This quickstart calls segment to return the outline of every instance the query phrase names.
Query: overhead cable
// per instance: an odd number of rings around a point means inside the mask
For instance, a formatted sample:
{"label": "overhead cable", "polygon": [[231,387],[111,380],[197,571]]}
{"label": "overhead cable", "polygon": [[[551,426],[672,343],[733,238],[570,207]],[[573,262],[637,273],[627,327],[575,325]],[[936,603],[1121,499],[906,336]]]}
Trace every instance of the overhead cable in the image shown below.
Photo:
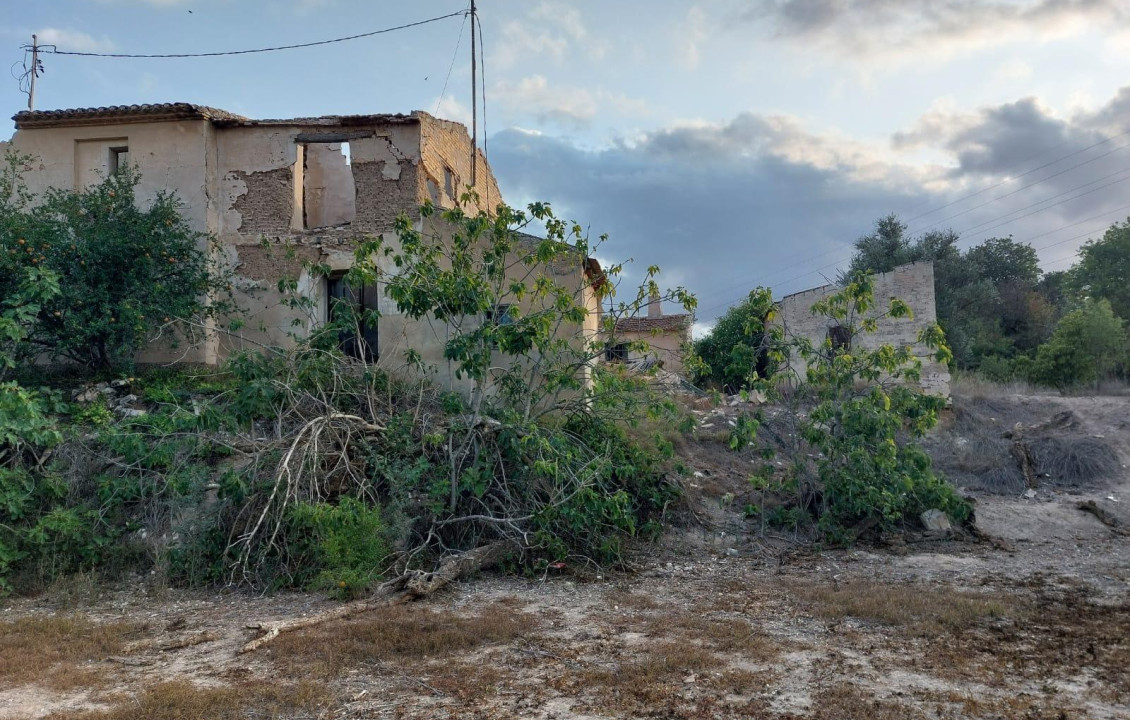
{"label": "overhead cable", "polygon": [[[455,12],[393,27],[342,37],[318,41],[261,48],[227,51],[184,53],[159,54],[109,53],[58,50],[54,45],[38,45],[40,53],[85,57],[157,59],[178,58],[196,58],[241,55],[313,47],[365,38],[424,25],[458,16],[465,16],[467,11],[462,10]],[[31,45],[23,48],[30,49]]]}

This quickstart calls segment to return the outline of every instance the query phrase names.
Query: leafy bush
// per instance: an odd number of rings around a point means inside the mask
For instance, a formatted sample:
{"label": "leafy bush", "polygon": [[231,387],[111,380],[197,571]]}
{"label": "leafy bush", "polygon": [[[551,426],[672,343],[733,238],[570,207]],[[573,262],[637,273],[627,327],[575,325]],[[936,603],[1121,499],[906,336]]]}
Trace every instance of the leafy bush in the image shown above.
{"label": "leafy bush", "polygon": [[342,496],[336,504],[297,503],[289,509],[283,550],[295,584],[313,588],[328,589],[341,598],[355,597],[365,590],[388,567],[392,552],[379,506],[366,504],[354,498]]}
{"label": "leafy bush", "polygon": [[18,297],[28,272],[48,270],[56,279],[58,292],[38,303],[20,345],[20,357],[27,359],[43,354],[53,358],[63,358],[93,367],[106,367],[131,361],[136,350],[158,332],[171,333],[177,321],[197,320],[226,308],[220,298],[229,296],[229,281],[209,252],[207,236],[193,230],[181,213],[183,204],[171,193],[159,193],[146,210],[138,209],[136,191],[140,176],[128,167],[83,190],[49,189],[34,206],[18,180],[18,171],[25,158],[8,156],[2,186],[9,190],[0,196],[0,304],[10,304],[9,298]]}
{"label": "leafy bush", "polygon": [[1050,386],[1064,388],[1095,384],[1127,361],[1127,338],[1122,319],[1115,316],[1110,303],[1106,300],[1086,301],[1081,307],[1065,315],[1056,326],[1054,333],[1047,343],[1039,347],[1031,372],[1033,381]]}
{"label": "leafy bush", "polygon": [[[804,513],[814,520],[820,536],[834,542],[850,542],[870,528],[890,529],[914,522],[921,511],[933,508],[943,510],[959,523],[968,520],[970,509],[949,484],[933,473],[929,457],[916,442],[935,424],[944,399],[924,394],[915,386],[920,378],[921,362],[909,348],[884,345],[869,350],[856,340],[850,346],[834,347],[830,339],[817,346],[804,337],[786,337],[781,326],[763,324],[755,330],[768,336],[769,355],[781,370],[767,377],[751,377],[750,386],[784,403],[785,413],[774,418],[744,417],[731,431],[731,448],[744,452],[757,452],[765,461],[753,477],[756,489],[784,500],[764,517],[770,524],[796,525]],[[814,304],[812,311],[848,329],[851,339],[876,330],[883,319],[910,317],[910,307],[894,298],[886,308],[875,308],[871,276],[859,275],[847,281],[839,291]],[[950,359],[940,329],[935,325],[921,331],[919,339],[941,363]],[[777,442],[758,445],[754,441],[766,422]],[[772,461],[784,454],[783,470]]]}
{"label": "leafy bush", "polygon": [[695,356],[702,362],[698,365],[694,380],[735,393],[745,387],[754,372],[766,373],[764,353],[765,334],[757,329],[772,310],[772,297],[766,292],[754,291],[738,305],[730,309],[718,319],[709,333],[694,343]]}

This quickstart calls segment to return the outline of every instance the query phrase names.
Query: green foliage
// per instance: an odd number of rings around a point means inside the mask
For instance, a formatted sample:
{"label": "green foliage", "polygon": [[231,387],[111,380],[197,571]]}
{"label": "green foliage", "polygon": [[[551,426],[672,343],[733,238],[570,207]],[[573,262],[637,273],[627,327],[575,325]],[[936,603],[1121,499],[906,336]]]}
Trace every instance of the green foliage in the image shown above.
{"label": "green foliage", "polygon": [[[52,358],[64,358],[96,368],[131,362],[136,349],[157,333],[168,333],[178,321],[200,320],[227,307],[219,301],[229,290],[228,280],[206,248],[208,238],[192,229],[181,213],[184,205],[172,194],[160,192],[146,209],[138,209],[136,192],[140,176],[128,167],[83,190],[49,189],[33,206],[17,175],[24,159],[9,155],[0,189],[0,300],[5,316],[20,306],[11,299],[27,295],[26,284],[37,278],[50,278],[56,291],[21,309],[24,331],[15,350],[22,359],[44,354]],[[9,336],[0,319],[0,336]]]}
{"label": "green foliage", "polygon": [[289,508],[283,550],[295,584],[312,588],[328,589],[340,599],[356,597],[380,576],[389,563],[392,554],[380,508],[350,497],[341,497],[336,504],[324,503],[299,503]]}
{"label": "green foliage", "polygon": [[102,551],[110,542],[104,525],[96,512],[90,507],[67,507],[65,501],[68,491],[66,484],[58,476],[36,473],[22,468],[0,467],[0,510],[5,518],[0,524],[0,595],[14,589],[13,578],[22,584],[48,581],[63,574],[93,568],[103,559]]}
{"label": "green foliage", "polygon": [[1089,241],[1083,245],[1079,252],[1079,262],[1071,272],[1073,285],[1077,292],[1094,300],[1107,300],[1117,318],[1130,319],[1130,224],[1128,220],[1122,223],[1114,223],[1105,233],[1102,239]]}
{"label": "green foliage", "polygon": [[[598,269],[591,257],[604,238],[592,243],[580,225],[558,219],[547,203],[531,203],[524,212],[500,204],[492,213],[467,214],[461,206],[439,212],[429,203],[420,210],[425,220],[423,230],[408,216],[397,218],[395,248],[374,237],[356,249],[354,266],[345,279],[353,287],[380,285],[402,314],[416,320],[433,317],[450,328],[442,350],[457,379],[469,378],[474,384],[469,410],[477,414],[490,389],[495,405],[528,420],[543,414],[616,408],[616,399],[631,401],[646,385],[645,378],[609,377],[595,397],[585,378],[601,371],[597,364],[608,344],[615,344],[616,319],[637,314],[652,295],[676,301],[689,311],[694,309],[697,300],[682,287],[661,293],[656,280],[660,268],[647,267],[642,283],[622,301],[614,302],[622,264]],[[611,305],[603,316],[602,334],[595,334],[596,305]],[[523,232],[535,223],[545,227],[545,238],[537,238]],[[408,348],[410,364],[419,364],[420,348]],[[382,269],[389,263],[396,269],[391,274]]]}
{"label": "green foliage", "polygon": [[[750,481],[762,498],[755,513],[768,525],[796,529],[806,517],[813,519],[820,536],[831,542],[850,542],[868,528],[888,529],[906,525],[926,509],[939,508],[961,523],[969,517],[969,507],[947,483],[932,472],[929,458],[915,441],[936,424],[943,399],[922,393],[915,385],[920,378],[922,360],[908,347],[881,345],[870,350],[857,339],[876,330],[880,322],[911,316],[907,304],[892,298],[885,307],[876,307],[871,275],[861,274],[848,278],[839,291],[814,304],[812,311],[847,329],[853,343],[834,347],[830,339],[816,346],[805,337],[787,337],[779,326],[767,326],[767,354],[780,370],[766,377],[752,377],[749,385],[784,404],[788,421],[789,432],[774,431],[781,446],[757,446],[757,436],[765,421],[759,417],[743,417],[731,431],[730,446],[734,451],[759,453],[764,463]],[[935,325],[922,330],[918,339],[939,363],[951,360],[941,330]],[[767,496],[777,496],[778,503],[765,512]],[[787,460],[781,470],[769,462],[778,456]]]}
{"label": "green foliage", "polygon": [[963,252],[957,246],[960,237],[951,230],[930,231],[914,239],[906,235],[906,225],[891,215],[878,220],[875,232],[856,241],[856,252],[845,279],[861,272],[886,272],[908,262],[931,261],[934,267],[937,319],[946,335],[956,366],[963,369],[976,368],[984,357],[992,355],[1008,357],[1033,351],[1050,333],[1057,311],[1054,304],[1039,291],[1040,270],[1034,248],[1010,238],[992,238]]}
{"label": "green foliage", "polygon": [[1032,380],[1052,387],[1065,388],[1093,384],[1108,376],[1127,360],[1127,337],[1122,319],[1116,316],[1109,300],[1085,301],[1082,306],[1066,315],[1060,320],[1048,342],[1040,346],[1031,370]]}
{"label": "green foliage", "polygon": [[755,290],[740,304],[730,309],[718,319],[709,334],[694,343],[694,351],[701,364],[696,365],[695,381],[734,392],[743,388],[752,374],[758,370],[763,374],[767,372],[763,358],[765,339],[764,324],[772,312],[772,299],[766,290]]}

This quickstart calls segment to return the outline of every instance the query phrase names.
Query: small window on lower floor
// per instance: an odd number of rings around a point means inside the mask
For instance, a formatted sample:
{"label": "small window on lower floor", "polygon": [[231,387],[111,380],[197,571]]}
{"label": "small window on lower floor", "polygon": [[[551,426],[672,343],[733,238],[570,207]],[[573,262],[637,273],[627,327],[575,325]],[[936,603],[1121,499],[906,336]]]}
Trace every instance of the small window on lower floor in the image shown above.
{"label": "small window on lower floor", "polygon": [[512,312],[512,306],[508,304],[499,304],[493,310],[488,310],[485,316],[487,321],[493,324],[500,325],[511,325],[515,323],[515,318]]}
{"label": "small window on lower floor", "polygon": [[849,328],[838,325],[828,329],[828,338],[831,345],[831,349],[835,352],[847,351],[851,349],[851,333]]}
{"label": "small window on lower floor", "polygon": [[378,333],[376,322],[376,316],[378,297],[376,285],[367,285],[357,288],[350,286],[343,275],[335,275],[326,279],[327,301],[327,322],[341,321],[342,328],[339,334],[340,347],[346,355],[369,362],[379,359]]}
{"label": "small window on lower floor", "polygon": [[628,348],[626,343],[619,343],[617,344],[607,344],[605,352],[605,359],[609,362],[626,362],[628,359]]}
{"label": "small window on lower floor", "polygon": [[108,148],[108,175],[115,175],[129,165],[129,148],[126,146],[115,146]]}

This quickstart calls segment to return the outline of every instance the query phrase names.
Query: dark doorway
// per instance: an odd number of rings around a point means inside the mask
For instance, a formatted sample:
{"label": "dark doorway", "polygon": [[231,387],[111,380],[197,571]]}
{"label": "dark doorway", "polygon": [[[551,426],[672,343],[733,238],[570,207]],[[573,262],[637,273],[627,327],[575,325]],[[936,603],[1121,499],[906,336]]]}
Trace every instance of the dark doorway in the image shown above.
{"label": "dark doorway", "polygon": [[344,326],[339,335],[340,346],[346,355],[368,362],[375,361],[379,356],[377,320],[378,298],[377,287],[373,285],[365,285],[359,288],[353,288],[348,284],[343,274],[327,278],[327,322],[340,321]]}

